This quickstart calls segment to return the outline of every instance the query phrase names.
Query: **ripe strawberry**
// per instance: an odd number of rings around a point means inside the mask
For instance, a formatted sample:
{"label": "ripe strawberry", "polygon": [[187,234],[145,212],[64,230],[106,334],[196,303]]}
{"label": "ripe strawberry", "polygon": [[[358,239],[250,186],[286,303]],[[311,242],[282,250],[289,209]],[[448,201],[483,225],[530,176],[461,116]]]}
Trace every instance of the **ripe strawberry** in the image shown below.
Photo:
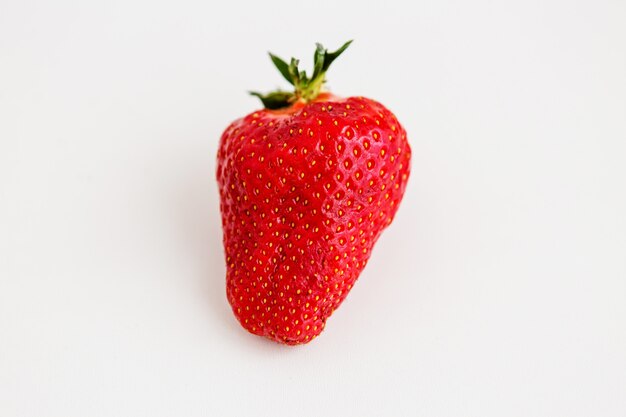
{"label": "ripe strawberry", "polygon": [[409,173],[411,152],[404,129],[393,114],[378,102],[362,97],[341,98],[321,91],[329,65],[349,46],[350,41],[331,54],[319,44],[315,53],[314,72],[310,79],[298,69],[298,60],[292,59],[290,65],[270,53],[272,60],[282,74],[296,88],[293,93],[280,91],[266,95],[252,93],[260,98],[266,107],[234,122],[223,133],[219,146],[217,176],[219,187],[227,269],[227,297],[238,320],[250,332],[286,344],[308,343],[322,331],[327,319],[342,302],[362,271],[381,232],[391,223],[404,193]]}

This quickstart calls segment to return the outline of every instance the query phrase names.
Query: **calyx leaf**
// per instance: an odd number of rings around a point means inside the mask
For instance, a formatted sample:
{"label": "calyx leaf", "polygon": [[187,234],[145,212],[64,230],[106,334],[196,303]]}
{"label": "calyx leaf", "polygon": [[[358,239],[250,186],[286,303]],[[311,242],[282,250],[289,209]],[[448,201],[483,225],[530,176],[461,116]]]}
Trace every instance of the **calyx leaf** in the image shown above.
{"label": "calyx leaf", "polygon": [[283,77],[294,87],[294,92],[289,92],[280,90],[265,94],[254,92],[250,93],[259,98],[267,109],[278,109],[289,106],[295,102],[301,100],[305,102],[309,102],[313,100],[319,95],[326,80],[325,75],[330,66],[348,47],[352,43],[352,39],[342,45],[340,48],[333,52],[330,52],[317,42],[314,57],[313,73],[309,79],[305,71],[299,69],[299,60],[292,57],[289,64],[284,60],[273,54],[269,53],[270,58]]}

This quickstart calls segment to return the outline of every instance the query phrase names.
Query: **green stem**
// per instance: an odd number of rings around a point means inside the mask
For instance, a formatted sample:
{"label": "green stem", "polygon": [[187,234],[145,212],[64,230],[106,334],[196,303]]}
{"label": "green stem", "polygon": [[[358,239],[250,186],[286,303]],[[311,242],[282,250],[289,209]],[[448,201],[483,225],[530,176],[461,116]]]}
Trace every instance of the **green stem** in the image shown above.
{"label": "green stem", "polygon": [[308,102],[315,100],[321,91],[326,79],[325,75],[332,62],[345,51],[352,41],[351,39],[334,52],[328,52],[321,44],[317,43],[314,58],[314,69],[310,79],[305,72],[298,69],[299,60],[292,58],[289,64],[280,58],[270,53],[271,60],[285,79],[294,86],[294,92],[288,92],[280,90],[264,94],[256,92],[249,93],[259,98],[267,109],[278,109],[287,107],[298,101],[302,100]]}

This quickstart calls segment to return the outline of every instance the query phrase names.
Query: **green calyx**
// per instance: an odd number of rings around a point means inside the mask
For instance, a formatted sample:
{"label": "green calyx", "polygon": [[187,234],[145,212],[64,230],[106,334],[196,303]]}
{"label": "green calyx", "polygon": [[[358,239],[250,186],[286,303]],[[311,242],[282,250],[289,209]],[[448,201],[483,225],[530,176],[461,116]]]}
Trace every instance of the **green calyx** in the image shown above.
{"label": "green calyx", "polygon": [[293,92],[278,90],[267,94],[263,94],[256,92],[250,92],[250,94],[259,98],[267,109],[277,109],[288,107],[298,101],[310,102],[316,98],[322,90],[322,87],[325,82],[325,75],[332,62],[342,54],[351,43],[351,39],[334,52],[330,52],[317,42],[314,57],[314,68],[310,79],[305,72],[298,69],[299,59],[291,58],[290,64],[270,52],[269,55],[273,63],[282,75],[294,88]]}

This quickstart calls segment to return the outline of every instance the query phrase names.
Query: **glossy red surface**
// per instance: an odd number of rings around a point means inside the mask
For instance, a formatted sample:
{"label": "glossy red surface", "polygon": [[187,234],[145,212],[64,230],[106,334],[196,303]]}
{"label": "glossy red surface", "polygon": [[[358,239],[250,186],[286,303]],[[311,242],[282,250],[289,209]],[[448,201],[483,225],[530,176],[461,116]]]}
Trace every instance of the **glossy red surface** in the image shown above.
{"label": "glossy red surface", "polygon": [[227,296],[237,318],[248,331],[282,343],[295,344],[309,342],[322,331],[328,318],[343,301],[368,261],[376,240],[393,219],[404,193],[410,170],[411,151],[403,128],[393,114],[378,102],[361,97],[343,99],[323,94],[314,103],[300,104],[281,111],[260,110],[234,122],[223,133],[219,146],[217,176],[220,194],[227,268]]}

